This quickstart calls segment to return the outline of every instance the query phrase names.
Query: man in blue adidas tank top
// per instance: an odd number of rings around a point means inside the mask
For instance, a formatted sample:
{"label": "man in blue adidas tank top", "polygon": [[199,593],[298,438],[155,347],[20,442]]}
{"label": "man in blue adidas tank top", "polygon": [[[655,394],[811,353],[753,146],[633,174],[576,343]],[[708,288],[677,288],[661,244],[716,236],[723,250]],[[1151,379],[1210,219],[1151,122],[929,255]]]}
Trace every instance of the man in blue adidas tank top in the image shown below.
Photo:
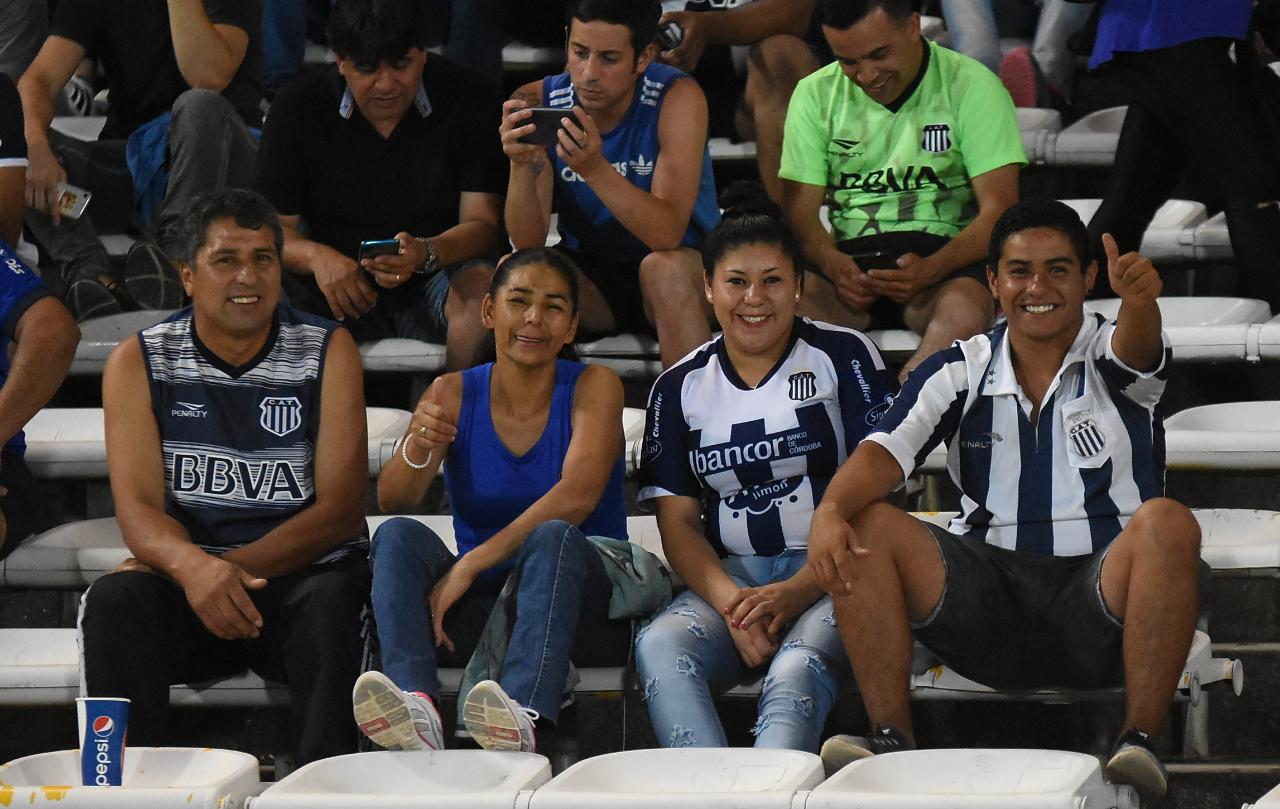
{"label": "man in blue adidas tank top", "polygon": [[[1057,201],[1039,200],[1013,206],[993,225],[987,281],[1007,320],[995,328],[936,353],[912,372],[894,404],[833,479],[813,518],[809,556],[820,584],[833,595],[841,633],[875,732],[866,737],[833,737],[823,749],[830,763],[913,746],[908,695],[912,634],[958,674],[997,689],[1125,687],[1125,720],[1106,773],[1110,781],[1135,785],[1144,799],[1165,793],[1167,778],[1149,743],[1163,722],[1186,659],[1198,608],[1199,528],[1188,508],[1163,496],[1164,433],[1159,408],[1170,356],[1157,303],[1161,282],[1151,262],[1134,253],[1120,254],[1113,238],[1105,237],[1110,283],[1122,302],[1114,322],[1083,310],[1083,301],[1098,272],[1083,224],[1071,209]],[[941,440],[947,442],[949,473],[962,494],[961,511],[947,530],[923,523],[882,501]]]}
{"label": "man in blue adidas tank top", "polygon": [[[44,407],[59,388],[70,366],[80,334],[70,313],[8,244],[6,235],[0,234],[0,559],[4,558],[37,530],[39,505],[37,486],[24,461],[25,448],[24,425]],[[0,151],[0,172],[6,163]]]}
{"label": "man in blue adidas tank top", "polygon": [[182,280],[193,305],[120,345],[107,362],[103,383],[108,461],[117,518],[132,558],[88,589],[81,606],[82,672],[88,695],[131,698],[130,740],[143,746],[167,743],[169,685],[229,676],[248,669],[290,687],[292,754],[298,764],[355,750],[356,735],[348,697],[362,661],[361,613],[369,588],[363,508],[367,474],[361,367],[354,341],[345,328],[280,303],[282,233],[275,210],[257,193],[228,189],[193,199],[174,244]]}
{"label": "man in blue adidas tank top", "polygon": [[[665,368],[709,338],[709,314],[702,297],[702,266],[696,248],[719,219],[707,142],[707,103],[695,80],[675,68],[657,63],[654,40],[661,9],[658,0],[572,0],[567,11],[567,72],[521,86],[504,105],[500,134],[510,165],[504,220],[516,249],[540,245],[547,239],[553,197],[558,215],[560,249],[573,257],[581,270],[580,327],[589,334],[656,331]],[[555,144],[549,148],[519,141],[535,131],[528,108],[549,107],[565,110]]]}

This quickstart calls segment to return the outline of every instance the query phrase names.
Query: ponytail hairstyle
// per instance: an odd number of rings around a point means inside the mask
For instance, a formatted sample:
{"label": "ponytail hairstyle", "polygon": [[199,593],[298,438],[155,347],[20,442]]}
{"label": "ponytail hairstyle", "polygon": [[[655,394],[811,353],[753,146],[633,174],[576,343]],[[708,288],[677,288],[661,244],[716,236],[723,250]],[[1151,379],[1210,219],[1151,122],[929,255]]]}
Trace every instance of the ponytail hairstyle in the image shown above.
{"label": "ponytail hairstyle", "polygon": [[[488,292],[490,299],[496,301],[499,290],[507,284],[513,271],[521,267],[536,264],[548,267],[563,280],[568,288],[572,315],[577,315],[579,308],[580,288],[577,265],[571,258],[553,248],[536,246],[515,251],[500,262],[492,277]],[[493,331],[489,332],[477,353],[476,364],[495,361],[497,354]],[[566,343],[558,354],[558,358],[575,361],[579,359],[574,343]]]}
{"label": "ponytail hairstyle", "polygon": [[799,242],[782,218],[782,210],[765,193],[762,185],[757,182],[739,181],[732,184],[722,193],[720,201],[723,208],[721,221],[704,240],[701,248],[705,275],[709,283],[713,277],[716,265],[730,252],[746,245],[763,245],[777,247],[790,259],[797,275],[799,285],[803,288],[803,258]]}

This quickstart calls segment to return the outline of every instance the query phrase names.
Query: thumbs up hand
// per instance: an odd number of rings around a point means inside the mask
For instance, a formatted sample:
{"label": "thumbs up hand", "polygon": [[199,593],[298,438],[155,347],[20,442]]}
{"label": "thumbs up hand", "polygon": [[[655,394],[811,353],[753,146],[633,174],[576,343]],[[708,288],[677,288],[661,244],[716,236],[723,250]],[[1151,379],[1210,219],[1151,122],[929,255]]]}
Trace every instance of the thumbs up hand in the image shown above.
{"label": "thumbs up hand", "polygon": [[1162,290],[1162,282],[1158,272],[1150,260],[1135,252],[1120,254],[1118,246],[1111,234],[1105,233],[1102,238],[1107,260],[1107,271],[1112,290],[1124,303],[1143,305],[1151,304],[1158,298]]}
{"label": "thumbs up hand", "polygon": [[422,458],[429,452],[440,458],[457,436],[457,427],[444,404],[443,384],[438,377],[422,395],[412,415],[407,440],[411,441],[411,446],[419,450],[415,455]]}

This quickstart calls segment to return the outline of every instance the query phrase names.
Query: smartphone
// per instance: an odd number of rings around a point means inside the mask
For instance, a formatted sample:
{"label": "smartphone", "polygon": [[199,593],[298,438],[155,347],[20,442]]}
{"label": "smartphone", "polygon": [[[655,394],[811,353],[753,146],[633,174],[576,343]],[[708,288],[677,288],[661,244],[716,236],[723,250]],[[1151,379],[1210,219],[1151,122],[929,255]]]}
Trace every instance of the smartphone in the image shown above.
{"label": "smartphone", "polygon": [[91,192],[73,185],[61,181],[57,186],[59,193],[57,205],[60,216],[73,219],[79,218],[83,213],[92,196]]}
{"label": "smartphone", "polygon": [[655,39],[661,51],[669,51],[674,49],[679,46],[683,38],[683,30],[679,23],[674,21],[670,21],[664,25],[660,26]]}
{"label": "smartphone", "polygon": [[362,241],[359,248],[358,261],[374,258],[379,256],[394,255],[399,254],[401,245],[398,239],[383,239],[381,240],[370,240]]}
{"label": "smartphone", "polygon": [[565,117],[572,117],[576,118],[571,110],[562,108],[532,107],[532,117],[525,120],[523,125],[531,123],[536,127],[532,133],[519,137],[518,142],[544,146],[558,144],[558,131],[562,128],[561,119]]}
{"label": "smartphone", "polygon": [[884,251],[873,251],[869,252],[854,253],[850,256],[862,271],[874,269],[898,269],[897,256]]}

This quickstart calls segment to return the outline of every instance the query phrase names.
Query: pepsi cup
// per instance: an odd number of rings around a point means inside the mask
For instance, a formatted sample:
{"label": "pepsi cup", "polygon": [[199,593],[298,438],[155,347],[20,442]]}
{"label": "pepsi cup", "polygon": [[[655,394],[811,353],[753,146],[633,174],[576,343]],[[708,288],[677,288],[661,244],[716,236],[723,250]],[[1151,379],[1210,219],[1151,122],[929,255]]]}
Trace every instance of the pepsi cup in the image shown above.
{"label": "pepsi cup", "polygon": [[130,702],[127,698],[77,698],[77,711],[80,721],[82,780],[83,786],[122,786],[123,760],[126,743],[129,708]]}

